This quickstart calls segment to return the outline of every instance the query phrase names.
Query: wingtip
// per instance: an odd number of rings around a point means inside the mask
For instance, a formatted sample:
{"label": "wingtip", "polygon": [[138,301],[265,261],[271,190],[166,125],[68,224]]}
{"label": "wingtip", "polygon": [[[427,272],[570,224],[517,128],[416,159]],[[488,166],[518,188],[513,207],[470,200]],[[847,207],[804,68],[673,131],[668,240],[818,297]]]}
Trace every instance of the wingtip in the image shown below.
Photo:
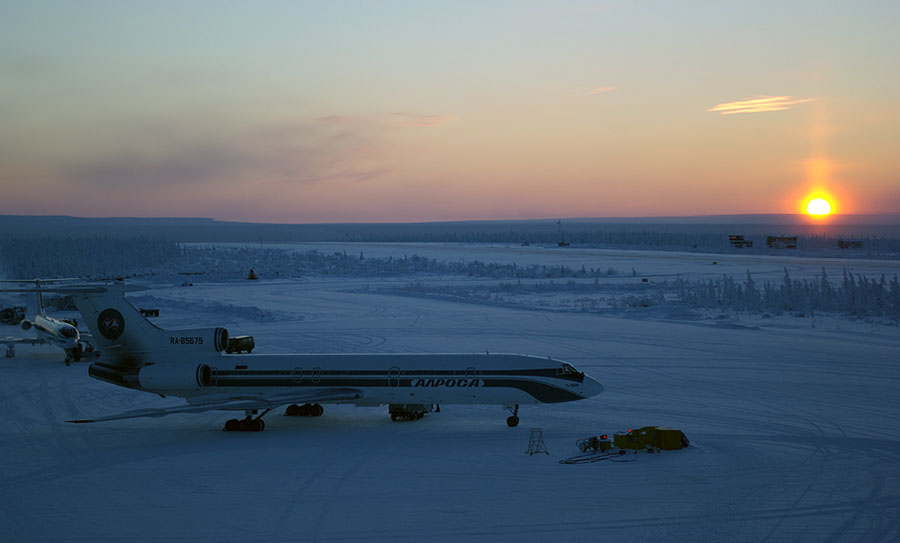
{"label": "wingtip", "polygon": [[95,420],[91,419],[80,419],[78,420],[72,420],[66,421],[64,422],[76,424],[88,423],[92,423],[96,422]]}

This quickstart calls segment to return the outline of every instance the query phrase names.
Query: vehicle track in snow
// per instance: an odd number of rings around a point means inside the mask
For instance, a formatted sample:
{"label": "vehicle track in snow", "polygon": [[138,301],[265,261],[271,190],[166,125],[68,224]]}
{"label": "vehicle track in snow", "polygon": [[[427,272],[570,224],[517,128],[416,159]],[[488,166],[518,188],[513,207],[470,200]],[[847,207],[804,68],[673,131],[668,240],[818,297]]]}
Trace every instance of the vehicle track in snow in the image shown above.
{"label": "vehicle track in snow", "polygon": [[[803,486],[796,491],[796,497],[790,505],[791,510],[802,511],[804,516],[810,511],[819,510],[818,520],[815,514],[809,519],[807,529],[812,530],[812,525],[826,519],[833,521],[826,509],[842,492],[843,484],[835,477],[822,478],[844,462],[859,458],[857,454],[846,451],[843,447],[851,439],[843,427],[832,419],[805,409],[787,407],[783,402],[784,398],[760,399],[761,390],[741,389],[732,392],[712,388],[709,393],[712,397],[724,395],[725,402],[700,402],[678,397],[672,398],[672,403],[678,405],[693,404],[704,408],[710,415],[691,415],[696,425],[721,425],[724,420],[730,420],[732,425],[742,428],[754,428],[763,433],[756,439],[801,439],[800,450],[806,442],[810,448],[804,456],[796,458],[792,464],[779,469],[789,476],[801,470],[809,473],[812,464],[812,473],[805,475]],[[846,533],[859,530],[860,521],[879,496],[884,483],[884,474],[868,470],[872,477],[872,491],[860,505],[833,533],[831,539],[836,540]],[[606,356],[614,364],[604,364],[603,367],[616,367],[653,374],[655,378],[673,382],[675,389],[682,382],[693,377],[680,377],[674,372],[684,370],[684,365],[650,367]],[[602,356],[597,350],[573,345],[564,338],[542,339],[567,351],[579,352],[587,355]],[[758,411],[753,405],[774,413],[788,422],[761,422]],[[763,540],[778,536],[779,530],[790,515],[786,515],[773,525]],[[629,390],[628,395],[655,399],[658,394]],[[877,523],[870,523],[874,528],[864,533],[863,538],[875,538],[879,535]],[[727,508],[732,510],[740,507],[747,498],[743,497]],[[813,490],[817,493],[810,506],[801,505],[809,501]],[[672,346],[673,350],[694,350],[693,347]],[[735,408],[741,403],[748,403],[747,408]],[[680,418],[684,419],[684,413],[679,413]],[[628,342],[627,338],[616,340]]]}

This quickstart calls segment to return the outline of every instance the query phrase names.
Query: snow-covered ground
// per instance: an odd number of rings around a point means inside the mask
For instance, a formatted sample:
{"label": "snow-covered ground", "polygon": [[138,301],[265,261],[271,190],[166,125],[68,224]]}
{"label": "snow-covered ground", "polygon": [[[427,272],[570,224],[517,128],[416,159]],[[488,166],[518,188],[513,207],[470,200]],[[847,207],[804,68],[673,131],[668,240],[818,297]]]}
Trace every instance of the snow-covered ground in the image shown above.
{"label": "snow-covered ground", "polygon": [[[392,423],[385,409],[329,406],[322,418],[292,418],[269,413],[264,433],[225,433],[220,427],[229,414],[209,413],[71,426],[66,420],[179,402],[90,380],[85,363],[64,367],[61,354],[49,348],[20,348],[15,359],[0,359],[0,490],[1,539],[12,541],[176,540],[261,541],[594,541],[891,541],[900,536],[900,328],[878,322],[829,316],[769,318],[751,314],[678,318],[657,311],[609,313],[545,310],[535,303],[515,305],[403,293],[407,284],[450,285],[460,279],[429,277],[337,277],[269,278],[257,282],[193,280],[192,288],[164,284],[131,296],[139,306],[160,308],[159,326],[226,325],[232,334],[254,334],[260,352],[517,352],[565,359],[605,384],[605,393],[581,402],[522,408],[518,428],[507,428],[502,408],[449,406],[416,422]],[[621,270],[620,281],[721,277],[724,272],[779,281],[787,267],[794,278],[813,277],[824,268],[834,278],[847,266],[856,273],[897,274],[897,261],[822,260],[785,257],[445,245],[305,244],[296,250],[363,252],[367,258],[421,255],[447,261],[457,259]],[[692,441],[688,450],[627,456],[628,462],[563,465],[558,461],[578,454],[576,439],[647,425],[680,427]],[[549,455],[524,455],[531,428],[542,428]]]}

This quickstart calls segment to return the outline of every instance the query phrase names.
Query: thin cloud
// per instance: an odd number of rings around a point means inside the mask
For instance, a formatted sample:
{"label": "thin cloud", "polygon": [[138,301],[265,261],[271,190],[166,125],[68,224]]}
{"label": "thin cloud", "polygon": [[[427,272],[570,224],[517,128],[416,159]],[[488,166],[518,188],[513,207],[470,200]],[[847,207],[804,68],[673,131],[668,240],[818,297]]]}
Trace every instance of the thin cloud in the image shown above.
{"label": "thin cloud", "polygon": [[444,115],[434,115],[403,112],[396,112],[388,114],[358,115],[331,115],[315,119],[320,123],[338,125],[363,125],[387,127],[406,127],[429,128],[442,126],[454,121],[455,117]]}
{"label": "thin cloud", "polygon": [[342,126],[337,129],[312,123],[296,122],[270,126],[255,127],[207,128],[203,130],[185,131],[176,124],[164,123],[138,134],[123,135],[118,146],[56,167],[57,176],[91,189],[112,190],[153,188],[157,190],[184,189],[191,187],[224,187],[256,179],[274,183],[307,184],[325,181],[365,182],[389,173],[393,167],[390,155],[370,130],[359,130]]}
{"label": "thin cloud", "polygon": [[575,89],[575,94],[581,96],[591,96],[603,94],[617,90],[615,86],[599,86],[597,87],[579,87]]}
{"label": "thin cloud", "polygon": [[812,101],[812,98],[807,98],[801,99],[791,96],[763,96],[754,98],[719,104],[707,110],[709,112],[717,112],[723,115],[728,115],[742,113],[757,113],[786,110],[795,105]]}

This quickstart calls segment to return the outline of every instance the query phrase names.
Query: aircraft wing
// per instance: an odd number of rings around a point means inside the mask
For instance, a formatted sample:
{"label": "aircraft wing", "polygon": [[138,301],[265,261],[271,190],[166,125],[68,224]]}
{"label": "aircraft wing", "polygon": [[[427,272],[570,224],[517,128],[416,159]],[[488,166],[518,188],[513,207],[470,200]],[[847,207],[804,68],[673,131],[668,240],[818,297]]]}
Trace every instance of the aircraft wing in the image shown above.
{"label": "aircraft wing", "polygon": [[293,403],[303,403],[326,402],[357,399],[363,397],[362,390],[347,388],[327,388],[315,391],[305,392],[289,393],[265,397],[252,395],[227,397],[200,404],[177,406],[167,408],[135,410],[91,419],[70,420],[65,422],[76,423],[86,423],[147,417],[162,417],[170,414],[203,412],[213,410],[231,410],[242,411],[274,408],[283,405]]}

